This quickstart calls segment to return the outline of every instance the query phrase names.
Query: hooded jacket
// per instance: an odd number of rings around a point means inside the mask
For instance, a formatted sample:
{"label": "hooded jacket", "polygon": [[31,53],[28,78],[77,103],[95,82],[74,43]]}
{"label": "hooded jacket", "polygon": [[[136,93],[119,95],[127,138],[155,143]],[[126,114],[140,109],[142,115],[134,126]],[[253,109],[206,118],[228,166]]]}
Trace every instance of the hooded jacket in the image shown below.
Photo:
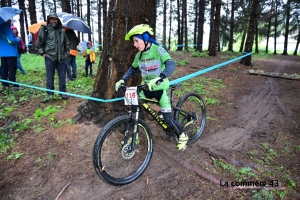
{"label": "hooded jacket", "polygon": [[17,57],[18,55],[18,49],[17,51],[18,44],[20,41],[20,39],[14,35],[13,31],[10,29],[10,25],[8,23],[4,23],[0,25],[0,57]]}
{"label": "hooded jacket", "polygon": [[[54,62],[56,61],[63,62],[70,55],[69,50],[70,52],[70,44],[66,34],[64,30],[63,29],[61,22],[56,13],[52,13],[47,16],[47,34],[43,25],[39,30],[36,48],[40,55],[44,55],[44,54]],[[53,17],[58,19],[58,21],[56,27],[53,27],[49,19]]]}

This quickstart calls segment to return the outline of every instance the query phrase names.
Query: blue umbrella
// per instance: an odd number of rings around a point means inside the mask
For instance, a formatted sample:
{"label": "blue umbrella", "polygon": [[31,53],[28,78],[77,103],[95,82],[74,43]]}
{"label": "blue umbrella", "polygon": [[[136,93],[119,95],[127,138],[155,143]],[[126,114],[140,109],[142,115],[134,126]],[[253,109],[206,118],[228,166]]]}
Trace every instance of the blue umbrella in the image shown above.
{"label": "blue umbrella", "polygon": [[16,8],[8,7],[0,7],[0,25],[6,22],[11,19],[15,16],[21,13],[23,11],[21,10]]}
{"label": "blue umbrella", "polygon": [[69,28],[83,33],[87,33],[91,34],[92,32],[89,26],[79,17],[69,13],[63,12],[59,13],[57,13],[57,14],[59,18],[62,23],[63,26]]}
{"label": "blue umbrella", "polygon": [[[84,52],[84,51],[87,47],[87,41],[81,41],[77,47],[80,52]],[[95,46],[94,45],[90,48],[94,50],[95,50]]]}

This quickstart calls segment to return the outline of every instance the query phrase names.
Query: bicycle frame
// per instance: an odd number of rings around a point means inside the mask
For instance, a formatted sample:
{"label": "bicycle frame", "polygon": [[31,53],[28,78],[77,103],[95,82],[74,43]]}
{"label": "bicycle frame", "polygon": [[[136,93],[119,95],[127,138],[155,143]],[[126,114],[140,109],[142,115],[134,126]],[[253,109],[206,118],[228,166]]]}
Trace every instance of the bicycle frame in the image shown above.
{"label": "bicycle frame", "polygon": [[[162,118],[158,116],[158,113],[151,108],[148,104],[149,103],[156,104],[154,105],[159,105],[159,103],[157,100],[145,98],[146,97],[139,97],[139,104],[146,112],[150,114],[153,118],[166,132],[167,133],[171,133],[173,132],[172,128],[168,127],[167,123]],[[174,100],[174,96],[173,91],[174,91],[176,87],[170,87],[171,90],[170,95],[170,101],[172,110],[178,109],[173,106]],[[139,106],[131,106],[131,110],[136,110],[134,111],[135,115],[136,123],[134,126],[135,127],[137,127],[137,120],[139,116]],[[133,128],[135,129],[137,128]],[[133,108],[134,107],[136,108]]]}
{"label": "bicycle frame", "polygon": [[147,103],[148,102],[154,103],[158,105],[158,101],[154,102],[153,101],[149,99],[143,99],[145,98],[141,99],[140,98],[141,104],[140,104],[153,118],[154,119],[160,124],[163,129],[167,130],[168,128],[168,126],[164,120],[158,116],[158,114],[153,110],[151,108]]}

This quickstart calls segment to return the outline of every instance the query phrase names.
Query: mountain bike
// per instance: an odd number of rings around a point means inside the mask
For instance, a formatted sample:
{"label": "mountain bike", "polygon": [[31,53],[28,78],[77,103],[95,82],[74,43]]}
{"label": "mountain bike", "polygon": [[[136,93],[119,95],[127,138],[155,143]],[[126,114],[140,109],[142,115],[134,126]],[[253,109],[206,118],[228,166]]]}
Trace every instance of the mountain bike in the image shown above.
{"label": "mountain bike", "polygon": [[[128,184],[139,178],[146,169],[151,159],[153,152],[153,135],[148,125],[144,120],[140,118],[140,110],[141,108],[151,115],[154,119],[163,129],[163,137],[167,137],[174,136],[176,142],[178,142],[178,137],[173,129],[166,124],[160,111],[156,112],[151,108],[151,104],[159,105],[158,100],[143,98],[139,96],[140,91],[148,89],[146,83],[135,87],[128,87],[123,85],[119,88],[125,92],[124,99],[125,104],[129,107],[128,115],[119,116],[106,124],[96,139],[93,150],[93,164],[96,172],[101,179],[106,182],[113,185],[123,185]],[[174,90],[182,85],[178,84],[170,85],[170,99],[172,107],[172,113],[173,117],[180,125],[183,129],[184,133],[188,134],[189,138],[188,145],[197,141],[202,134],[206,123],[206,108],[203,100],[197,93],[191,92],[184,94],[179,100],[175,107],[174,104]]]}

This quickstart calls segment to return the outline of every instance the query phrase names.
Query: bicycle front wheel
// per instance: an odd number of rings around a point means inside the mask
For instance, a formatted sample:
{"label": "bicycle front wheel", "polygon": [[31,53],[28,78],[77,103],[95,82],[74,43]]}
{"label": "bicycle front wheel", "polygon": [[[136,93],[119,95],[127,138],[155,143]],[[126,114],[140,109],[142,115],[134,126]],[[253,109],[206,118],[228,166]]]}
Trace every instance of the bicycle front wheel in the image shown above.
{"label": "bicycle front wheel", "polygon": [[175,108],[174,109],[174,116],[175,120],[179,123],[182,128],[183,126],[183,132],[189,136],[189,140],[188,143],[192,143],[198,140],[202,134],[203,133],[206,122],[206,110],[204,102],[202,98],[196,93],[191,92],[184,95],[180,98]]}
{"label": "bicycle front wheel", "polygon": [[98,136],[95,142],[93,152],[93,162],[96,172],[101,179],[110,184],[115,185],[124,185],[132,182],[138,178],[146,169],[151,159],[153,151],[153,138],[149,127],[143,120],[139,119],[138,124],[138,138],[135,142],[136,146],[132,151],[131,146],[131,140],[127,142],[124,142],[126,134],[131,138],[132,134],[132,128],[133,128],[131,116],[127,115],[125,116],[121,116],[109,122],[103,129]]}

